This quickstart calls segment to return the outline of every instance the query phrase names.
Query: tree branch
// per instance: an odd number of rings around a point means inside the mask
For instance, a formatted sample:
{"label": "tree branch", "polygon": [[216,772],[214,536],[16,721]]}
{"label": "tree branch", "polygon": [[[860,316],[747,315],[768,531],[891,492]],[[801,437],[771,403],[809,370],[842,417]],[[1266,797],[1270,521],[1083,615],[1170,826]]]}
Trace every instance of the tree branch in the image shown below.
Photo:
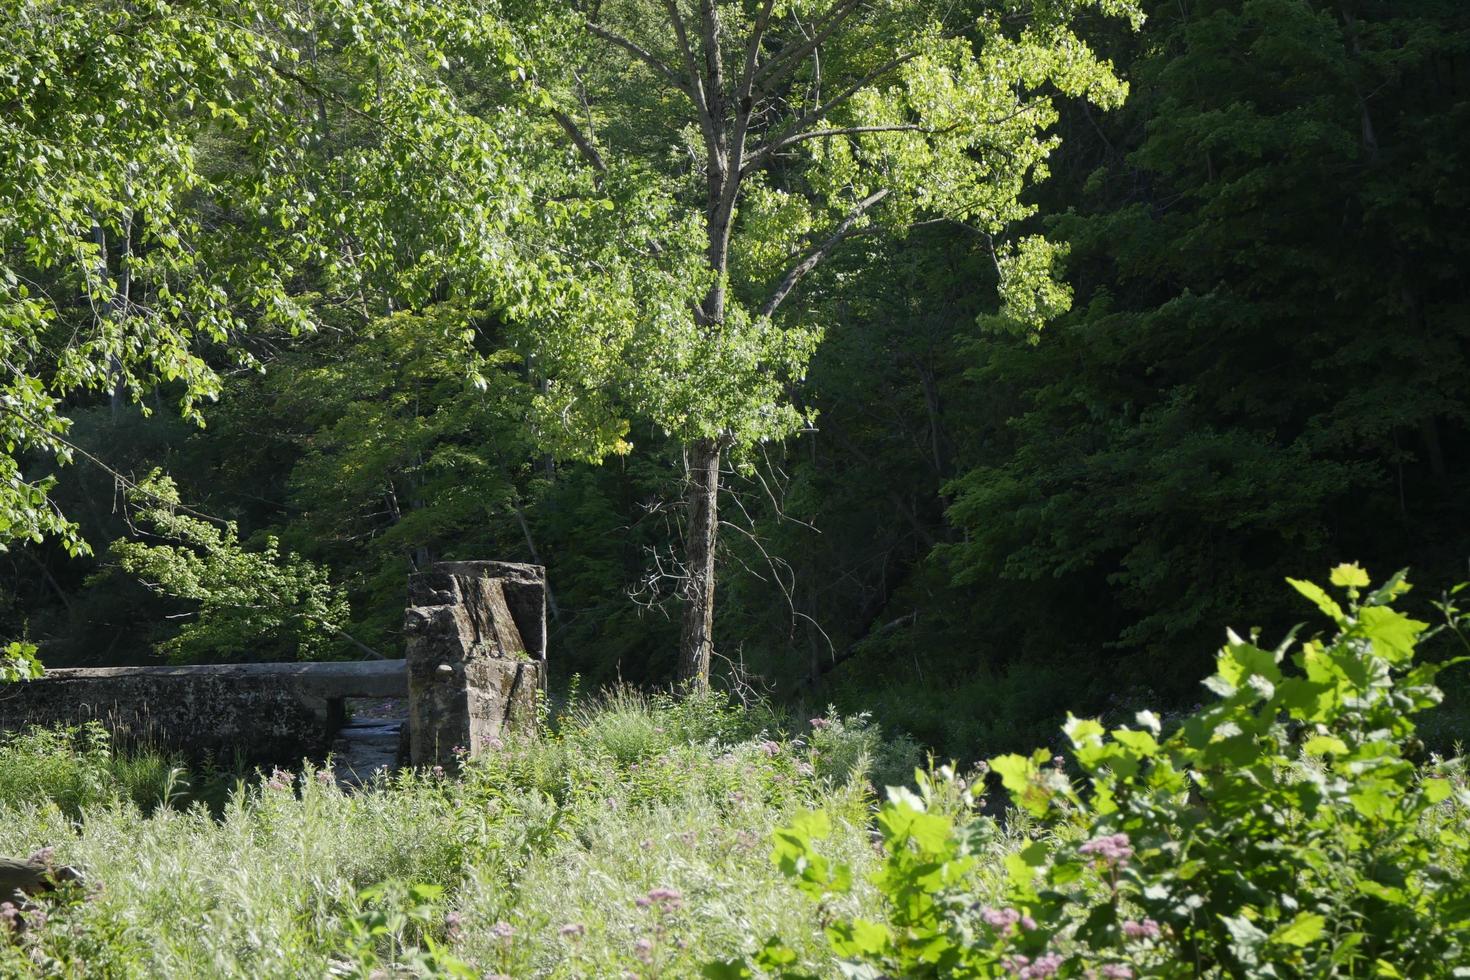
{"label": "tree branch", "polygon": [[[916,57],[916,53],[907,53],[891,60],[850,85],[831,99],[801,114],[790,129],[799,130],[819,120],[850,99],[863,88]],[[742,173],[750,172],[762,164],[774,151],[774,146],[782,141],[778,139],[756,150],[747,162],[742,164]]]}
{"label": "tree branch", "polygon": [[853,233],[854,227],[869,210],[889,195],[890,190],[885,188],[874,193],[865,199],[837,225],[832,234],[805,258],[790,269],[778,284],[760,311],[760,316],[769,318],[800,281],[806,275],[831,253],[834,248]]}
{"label": "tree branch", "polygon": [[765,154],[773,154],[791,145],[813,139],[881,132],[920,132],[931,133],[938,132],[918,124],[892,124],[889,125],[857,126],[807,131],[783,138],[762,148],[758,153]]}
{"label": "tree branch", "polygon": [[651,52],[627,38],[590,21],[585,25],[589,33],[622,48],[638,60],[643,62],[665,78],[678,90],[689,94],[687,86],[681,82],[677,74],[666,64]]}
{"label": "tree branch", "polygon": [[755,84],[767,89],[791,72],[801,61],[836,31],[839,26],[858,9],[861,0],[837,0],[833,7],[813,24],[813,34],[789,51],[783,51],[756,71]]}
{"label": "tree branch", "polygon": [[[596,147],[581,131],[576,122],[564,112],[553,106],[549,111],[567,134],[577,148],[600,175],[607,173],[607,167],[605,161]],[[601,175],[597,181],[601,184]]]}

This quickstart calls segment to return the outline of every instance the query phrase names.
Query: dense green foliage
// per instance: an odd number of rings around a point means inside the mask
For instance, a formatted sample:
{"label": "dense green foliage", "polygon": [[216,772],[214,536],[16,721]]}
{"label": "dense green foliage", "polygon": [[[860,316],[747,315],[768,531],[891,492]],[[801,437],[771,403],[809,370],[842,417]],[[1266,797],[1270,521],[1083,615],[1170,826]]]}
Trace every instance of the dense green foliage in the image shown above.
{"label": "dense green foliage", "polygon": [[[996,822],[969,809],[985,784],[921,780],[922,796],[896,788],[877,816],[886,860],[870,877],[883,896],[887,920],[833,918],[825,933],[838,956],[871,969],[848,975],[912,977],[1420,977],[1459,976],[1470,951],[1470,798],[1463,761],[1423,757],[1411,716],[1441,701],[1433,680],[1444,664],[1414,662],[1416,642],[1427,626],[1392,608],[1409,586],[1399,574],[1374,591],[1361,568],[1344,564],[1331,573],[1345,605],[1308,581],[1291,584],[1332,620],[1334,634],[1265,649],[1232,633],[1206,685],[1219,699],[1164,728],[1153,712],[1139,711],[1136,725],[1109,730],[1095,720],[1069,719],[1067,756],[1009,754],[989,763],[1026,816],[1023,845],[1004,856],[1004,888],[977,891],[976,867],[995,856]],[[807,814],[777,834],[776,861],[800,888],[820,900],[853,888],[854,870],[831,863],[814,845],[831,831],[824,814]],[[755,961],[776,976],[800,977],[794,952],[774,938]],[[734,961],[710,969],[712,976],[752,976],[750,969]],[[1468,621],[1449,607],[1446,630],[1461,634]]]}
{"label": "dense green foliage", "polygon": [[[0,256],[6,383],[9,549],[0,556],[0,641],[34,643],[47,663],[143,662],[170,650],[187,658],[345,656],[400,650],[403,576],[441,557],[544,561],[553,587],[552,665],[560,680],[666,682],[676,671],[689,444],[726,418],[748,445],[724,470],[716,671],[806,705],[869,711],[945,754],[971,758],[1048,738],[1066,707],[1091,712],[1190,705],[1215,624],[1249,608],[1263,627],[1285,630],[1295,613],[1268,583],[1349,558],[1415,571],[1430,592],[1464,576],[1470,459],[1465,207],[1470,17],[1455,0],[1152,0],[1136,33],[1113,5],[1021,4],[1051,13],[1028,84],[994,99],[1026,99],[1042,126],[1004,134],[1027,179],[974,156],[984,131],[863,133],[804,141],[753,173],[732,227],[731,303],[758,311],[763,289],[890,176],[902,185],[808,272],[769,323],[734,316],[722,337],[697,338],[686,303],[709,285],[699,268],[700,136],[677,129],[688,102],[655,86],[649,63],[582,28],[586,16],[679,56],[654,4],[559,10],[376,0],[371,5],[235,3],[233,29],[216,31],[194,6],[155,20],[150,5],[103,4],[97,18],[62,16],[78,5],[32,0],[10,11],[0,118]],[[322,569],[336,626],[304,637],[286,615],[232,636],[231,598],[148,588],[117,557],[155,545],[126,521],[125,488],[158,466],[175,482],[184,513],[235,524],[235,568]],[[923,42],[930,67],[902,66],[903,90],[853,102],[829,129],[869,124],[919,98],[941,115],[979,96],[923,88],[985,63],[983,17],[1011,6],[976,0],[927,33],[901,4],[866,11],[821,56],[826,91],[883,52]],[[1037,302],[1001,302],[1005,235],[1059,246],[1022,270]],[[937,198],[983,176],[997,227],[959,220]],[[36,171],[36,140],[86,128],[97,104],[139,106],[113,115]],[[52,459],[75,454],[14,414],[44,410],[46,425],[120,474]],[[30,541],[65,515],[100,554],[68,558],[64,538]],[[761,5],[721,4],[732,58]],[[811,22],[806,5],[781,5],[770,38],[785,38]],[[220,396],[200,430],[168,408]],[[1101,60],[1060,64],[1071,31]],[[69,51],[111,51],[106,73],[65,59]],[[808,73],[779,112],[820,98]],[[920,181],[931,152],[945,157],[943,188]],[[27,252],[27,227],[53,237]],[[604,171],[571,139],[590,138]]]}

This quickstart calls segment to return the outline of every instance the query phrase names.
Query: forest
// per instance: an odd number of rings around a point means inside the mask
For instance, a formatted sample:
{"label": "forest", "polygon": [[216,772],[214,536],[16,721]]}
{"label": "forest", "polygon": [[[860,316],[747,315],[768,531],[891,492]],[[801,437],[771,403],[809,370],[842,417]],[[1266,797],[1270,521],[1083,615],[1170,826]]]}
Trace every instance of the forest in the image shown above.
{"label": "forest", "polygon": [[98,726],[0,733],[0,848],[51,875],[47,898],[13,893],[0,860],[0,976],[1418,977],[1470,975],[1470,795],[1459,750],[1470,729],[1462,660],[1470,645],[1470,136],[1470,4],[1449,0],[0,0],[0,690],[67,667],[401,659],[407,581],[438,562],[491,559],[546,566],[548,680],[536,728],[450,772],[406,769],[363,790],[338,785],[321,758],[257,770],[114,741]]}

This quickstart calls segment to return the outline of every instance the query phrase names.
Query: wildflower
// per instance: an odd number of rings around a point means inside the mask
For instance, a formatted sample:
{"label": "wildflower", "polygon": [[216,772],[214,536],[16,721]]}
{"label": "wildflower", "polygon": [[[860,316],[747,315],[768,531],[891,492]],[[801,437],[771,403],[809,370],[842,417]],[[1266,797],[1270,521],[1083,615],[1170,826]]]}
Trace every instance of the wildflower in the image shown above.
{"label": "wildflower", "polygon": [[1106,964],[1100,968],[1100,976],[1105,980],[1133,980],[1134,975],[1132,971],[1128,966],[1120,964]]}
{"label": "wildflower", "polygon": [[44,909],[38,908],[33,908],[27,915],[26,923],[29,928],[38,930],[45,926],[48,916]]}
{"label": "wildflower", "polygon": [[1021,915],[1017,910],[1010,908],[997,909],[987,906],[981,910],[981,918],[989,926],[998,931],[1005,931],[1021,920]]}
{"label": "wildflower", "polygon": [[758,746],[762,752],[771,757],[778,755],[781,751],[781,747],[779,743],[768,739],[759,743]]}
{"label": "wildflower", "polygon": [[514,927],[502,920],[496,922],[490,929],[490,934],[497,939],[508,942],[512,939],[515,933]]}
{"label": "wildflower", "polygon": [[54,864],[55,856],[55,847],[47,846],[39,849],[29,856],[29,862],[33,864],[41,864],[49,868]]}
{"label": "wildflower", "polygon": [[504,746],[504,742],[497,736],[493,734],[484,734],[480,738],[482,748],[497,752],[503,750]]}
{"label": "wildflower", "polygon": [[1038,928],[1036,921],[1029,915],[1022,915],[1019,921],[1022,928],[1028,931],[1034,931]]}
{"label": "wildflower", "polygon": [[1058,972],[1063,964],[1063,958],[1055,952],[1041,955],[1031,964],[1029,973],[1023,972],[1022,976],[1028,980],[1052,977]]}
{"label": "wildflower", "polygon": [[463,745],[456,745],[451,752],[458,758],[462,758],[468,755],[468,749]]}
{"label": "wildflower", "polygon": [[1158,939],[1161,933],[1158,923],[1148,917],[1141,921],[1129,920],[1123,923],[1122,930],[1126,938],[1135,940],[1140,939]]}
{"label": "wildflower", "polygon": [[1085,843],[1077,850],[1080,854],[1099,857],[1109,865],[1124,865],[1133,852],[1128,835],[1120,832],[1116,834],[1100,836]]}
{"label": "wildflower", "polygon": [[1065,758],[1060,754],[1052,756],[1051,763],[1054,769],[1061,770],[1065,767]]}
{"label": "wildflower", "polygon": [[462,923],[462,916],[457,912],[451,911],[446,914],[444,919],[446,936],[451,942],[456,941],[460,935]]}
{"label": "wildflower", "polygon": [[580,938],[585,935],[586,931],[585,925],[578,923],[567,923],[560,928],[559,932],[562,937],[571,939]]}
{"label": "wildflower", "polygon": [[266,787],[271,790],[276,791],[285,791],[290,789],[292,785],[292,778],[291,774],[279,768],[275,768],[266,783]]}
{"label": "wildflower", "polygon": [[445,775],[445,768],[441,765],[434,765],[431,770],[431,775],[436,778],[443,778]]}
{"label": "wildflower", "polygon": [[831,723],[828,719],[819,717],[809,719],[809,725],[816,730],[821,730],[829,728]]}
{"label": "wildflower", "polygon": [[797,773],[804,777],[812,777],[815,773],[814,767],[808,762],[803,762],[797,765]]}
{"label": "wildflower", "polygon": [[638,959],[645,963],[650,963],[652,959],[654,945],[652,940],[645,937],[638,940],[634,946],[634,952]]}
{"label": "wildflower", "polygon": [[682,895],[678,890],[666,887],[658,887],[649,891],[646,897],[650,902],[671,908],[677,908],[682,900]]}
{"label": "wildflower", "polygon": [[317,772],[315,777],[318,783],[325,786],[330,786],[335,784],[335,777],[332,771],[326,769],[322,769]]}
{"label": "wildflower", "polygon": [[1041,980],[1054,976],[1063,964],[1063,958],[1057,953],[1045,953],[1033,960],[1023,954],[1017,954],[1002,961],[1003,968],[1023,980]]}
{"label": "wildflower", "polygon": [[18,908],[11,902],[7,901],[5,902],[0,902],[0,926],[2,926],[7,930],[18,930],[20,921]]}

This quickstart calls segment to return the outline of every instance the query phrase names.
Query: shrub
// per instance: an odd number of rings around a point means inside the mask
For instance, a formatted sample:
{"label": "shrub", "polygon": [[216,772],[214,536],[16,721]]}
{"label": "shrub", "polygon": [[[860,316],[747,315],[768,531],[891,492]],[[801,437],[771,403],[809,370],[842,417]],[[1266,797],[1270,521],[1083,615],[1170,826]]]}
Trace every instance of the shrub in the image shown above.
{"label": "shrub", "polygon": [[[1096,721],[1071,719],[1066,726],[1070,760],[1042,752],[990,761],[1018,809],[1015,823],[1027,832],[1003,859],[1006,876],[998,895],[985,894],[982,858],[1003,836],[994,819],[934,806],[935,792],[893,791],[878,817],[885,859],[871,879],[884,898],[886,921],[833,917],[824,933],[853,976],[951,977],[1428,976],[1469,975],[1470,947],[1470,798],[1461,764],[1431,758],[1420,763],[1412,715],[1440,702],[1434,679],[1446,663],[1414,663],[1415,646],[1427,628],[1391,605],[1409,588],[1401,572],[1375,591],[1357,566],[1338,566],[1330,576],[1345,605],[1311,582],[1290,583],[1334,622],[1334,635],[1265,648],[1231,633],[1205,686],[1217,697],[1165,736],[1155,715],[1140,711],[1136,726],[1107,731]],[[824,860],[812,845],[827,829],[820,817],[803,817],[776,835],[776,860],[801,889],[822,898],[852,889],[852,872]],[[797,975],[787,945],[774,938],[754,958],[711,965],[709,976]],[[1446,602],[1449,629],[1460,625],[1459,612]]]}

